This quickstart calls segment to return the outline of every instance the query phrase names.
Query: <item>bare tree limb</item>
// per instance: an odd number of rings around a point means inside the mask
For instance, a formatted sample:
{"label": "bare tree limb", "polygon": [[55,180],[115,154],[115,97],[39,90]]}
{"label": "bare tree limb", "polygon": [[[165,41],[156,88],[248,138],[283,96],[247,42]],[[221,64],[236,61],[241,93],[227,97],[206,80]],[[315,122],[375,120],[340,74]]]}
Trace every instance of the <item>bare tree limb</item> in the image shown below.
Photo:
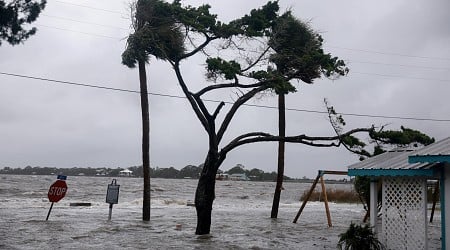
{"label": "bare tree limb", "polygon": [[[206,118],[209,124],[211,121],[212,116],[210,114],[203,101],[200,97],[196,95],[191,93],[192,96],[196,102],[196,103],[200,109],[200,110],[205,118]],[[211,125],[210,123],[209,125]],[[214,130],[213,132],[215,132]]]}
{"label": "bare tree limb", "polygon": [[[277,136],[262,132],[251,132],[237,137],[233,140],[221,150],[220,154],[225,155],[233,149],[239,146],[252,143],[259,142],[267,142],[282,141],[292,143],[299,143],[311,146],[318,147],[339,147],[342,143],[340,140],[340,136],[316,137],[309,136],[305,135],[292,136],[284,137]],[[342,136],[348,136],[356,133],[365,132],[370,132],[374,130],[372,126],[371,128],[360,128],[354,129],[342,134]]]}
{"label": "bare tree limb", "polygon": [[[339,140],[346,149],[350,152],[358,155],[370,157],[370,153],[369,153],[363,149],[361,149],[357,150],[352,148],[344,142],[343,137],[341,133],[342,128],[339,125],[339,121],[335,121],[333,118],[333,114],[336,115],[334,109],[329,107],[328,101],[324,98],[324,102],[326,106],[328,115],[328,118],[332,127],[336,134],[339,138]],[[342,123],[344,123],[342,117],[340,117]]]}
{"label": "bare tree limb", "polygon": [[192,93],[188,90],[186,83],[185,83],[180,71],[179,65],[179,61],[176,61],[178,62],[171,63],[173,67],[177,77],[179,84],[181,87],[185,95],[192,107],[195,113],[203,126],[206,130],[207,131],[209,131],[208,121],[207,118],[204,113],[203,114],[200,108],[199,109],[198,103],[194,98]]}
{"label": "bare tree limb", "polygon": [[210,42],[214,40],[219,39],[219,37],[210,37],[205,34],[206,40],[200,45],[193,50],[189,52],[182,55],[179,59],[180,60],[182,60],[194,55],[200,51],[202,51]]}
{"label": "bare tree limb", "polygon": [[324,99],[324,102],[326,106],[328,115],[328,118],[332,127],[336,134],[339,138],[339,140],[346,149],[351,152],[356,154],[360,154],[360,151],[358,151],[354,150],[342,141],[342,137],[340,133],[341,128],[339,127],[333,119],[330,108],[326,99]]}
{"label": "bare tree limb", "polygon": [[239,84],[236,82],[232,83],[228,83],[220,84],[210,85],[202,89],[195,94],[199,96],[200,96],[210,91],[218,89],[234,87],[241,88],[254,88],[262,86],[264,84],[263,82],[259,82],[254,84],[247,84],[249,85],[243,84]]}
{"label": "bare tree limb", "polygon": [[266,54],[270,49],[269,45],[254,62],[247,67],[241,70],[241,73],[243,73],[251,69],[263,59]]}
{"label": "bare tree limb", "polygon": [[236,113],[240,106],[244,104],[254,96],[258,93],[270,88],[269,84],[261,84],[261,86],[254,88],[237,99],[237,101],[233,104],[231,108],[226,115],[219,129],[217,134],[217,138],[218,142],[220,142],[222,138],[232,119]]}
{"label": "bare tree limb", "polygon": [[218,117],[217,116],[222,108],[224,107],[225,103],[222,101],[217,107],[213,115],[212,116],[212,117],[214,120]]}

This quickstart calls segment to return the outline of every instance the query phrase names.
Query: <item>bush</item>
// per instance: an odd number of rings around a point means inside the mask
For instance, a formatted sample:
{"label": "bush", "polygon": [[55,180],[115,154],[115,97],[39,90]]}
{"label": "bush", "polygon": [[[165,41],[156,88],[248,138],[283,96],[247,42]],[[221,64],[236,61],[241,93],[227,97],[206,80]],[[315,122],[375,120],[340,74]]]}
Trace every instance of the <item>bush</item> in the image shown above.
{"label": "bush", "polygon": [[340,239],[337,245],[339,249],[352,250],[381,250],[385,249],[381,242],[377,239],[375,235],[367,224],[363,226],[359,225],[356,225],[352,222],[350,226],[346,232],[339,235]]}
{"label": "bush", "polygon": [[[358,194],[353,190],[327,190],[327,198],[329,202],[344,203],[355,203],[360,202],[360,200]],[[310,201],[323,201],[324,199],[323,192],[319,191],[314,191],[311,196],[309,200]],[[300,198],[301,201],[305,200],[306,197],[309,191],[310,190],[306,190],[302,195]]]}

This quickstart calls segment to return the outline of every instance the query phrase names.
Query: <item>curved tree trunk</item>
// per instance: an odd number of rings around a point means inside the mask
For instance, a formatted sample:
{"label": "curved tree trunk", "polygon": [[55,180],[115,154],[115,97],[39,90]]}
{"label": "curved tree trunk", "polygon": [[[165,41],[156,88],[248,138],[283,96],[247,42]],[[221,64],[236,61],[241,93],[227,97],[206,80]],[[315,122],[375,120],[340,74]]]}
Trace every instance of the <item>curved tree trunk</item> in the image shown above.
{"label": "curved tree trunk", "polygon": [[[271,214],[271,218],[277,218],[282,187],[283,183],[284,171],[285,144],[284,141],[279,141],[278,156],[278,165],[277,178],[277,182],[275,190],[273,202]],[[285,94],[279,94],[278,97],[279,119],[279,137],[285,137]]]}
{"label": "curved tree trunk", "polygon": [[150,208],[151,204],[150,199],[150,170],[149,135],[150,131],[149,116],[149,106],[148,97],[147,82],[145,66],[145,62],[141,60],[138,63],[139,71],[140,89],[142,121],[142,152],[143,170],[144,180],[143,203],[143,221],[150,221]]}
{"label": "curved tree trunk", "polygon": [[215,198],[215,184],[216,180],[215,178],[217,171],[219,165],[220,165],[217,152],[212,152],[210,151],[205,162],[198,184],[195,194],[195,204],[197,215],[197,220],[196,235],[202,235],[209,234],[211,225],[212,208],[213,202]]}

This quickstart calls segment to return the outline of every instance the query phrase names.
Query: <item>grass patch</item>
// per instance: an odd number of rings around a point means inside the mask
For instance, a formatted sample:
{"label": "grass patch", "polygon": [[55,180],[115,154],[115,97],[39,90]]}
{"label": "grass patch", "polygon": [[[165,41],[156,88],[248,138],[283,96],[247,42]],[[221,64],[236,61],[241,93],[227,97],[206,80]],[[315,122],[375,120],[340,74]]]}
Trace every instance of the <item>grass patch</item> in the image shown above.
{"label": "grass patch", "polygon": [[[352,190],[327,190],[327,198],[329,202],[342,203],[358,203],[361,201],[360,200],[356,191]],[[311,196],[309,200],[310,201],[323,201],[324,197],[322,191],[314,191]],[[309,190],[305,190],[300,199],[302,202],[306,197],[307,195]]]}

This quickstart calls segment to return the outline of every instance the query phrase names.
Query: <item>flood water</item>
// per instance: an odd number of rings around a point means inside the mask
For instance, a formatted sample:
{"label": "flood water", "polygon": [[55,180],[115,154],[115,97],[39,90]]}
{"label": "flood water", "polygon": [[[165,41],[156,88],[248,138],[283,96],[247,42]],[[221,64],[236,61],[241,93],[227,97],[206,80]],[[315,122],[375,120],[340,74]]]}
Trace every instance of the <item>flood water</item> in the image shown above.
{"label": "flood water", "polygon": [[[344,232],[351,222],[360,222],[365,212],[361,204],[330,204],[333,227],[328,228],[323,202],[309,202],[296,225],[292,222],[301,205],[299,197],[312,184],[296,183],[285,183],[277,220],[270,217],[275,182],[265,182],[218,181],[216,187],[216,198],[213,208],[211,234],[208,238],[195,236],[196,217],[195,208],[187,205],[193,201],[197,180],[185,179],[152,179],[151,222],[142,222],[142,178],[116,178],[120,188],[119,203],[113,206],[112,220],[108,221],[109,204],[105,203],[107,185],[111,183],[112,177],[67,177],[68,190],[65,198],[54,205],[48,221],[45,220],[50,206],[47,195],[50,185],[56,180],[56,176],[34,176],[0,175],[0,249],[187,249],[336,249],[339,234]],[[351,189],[353,185],[347,184],[327,185],[327,189]],[[431,226],[431,231],[439,229],[439,215],[435,215],[435,221]],[[77,202],[87,202],[92,204],[88,207],[69,206]]]}

